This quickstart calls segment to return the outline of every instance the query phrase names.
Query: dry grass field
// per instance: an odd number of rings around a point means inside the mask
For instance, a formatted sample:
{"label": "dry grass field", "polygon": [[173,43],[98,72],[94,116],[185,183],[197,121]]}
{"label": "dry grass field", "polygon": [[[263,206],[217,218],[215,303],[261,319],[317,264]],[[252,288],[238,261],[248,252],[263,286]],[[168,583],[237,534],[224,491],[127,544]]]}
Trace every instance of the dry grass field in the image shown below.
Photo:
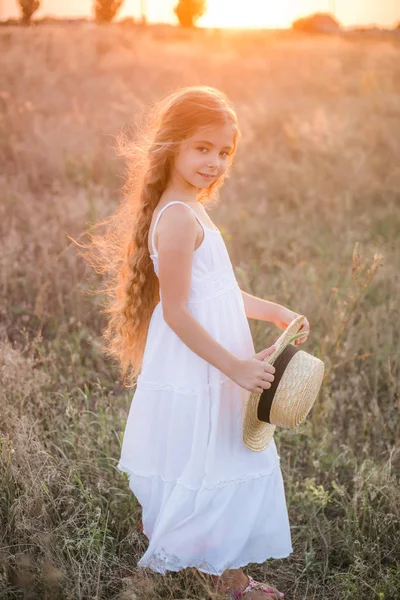
{"label": "dry grass field", "polygon": [[[4,27],[0,32],[1,279],[0,312],[0,599],[217,599],[209,579],[191,568],[164,576],[134,568],[147,543],[140,527],[140,508],[116,464],[133,390],[122,387],[116,366],[101,353],[99,341],[103,322],[98,297],[90,293],[98,283],[66,236],[76,236],[115,209],[124,181],[124,164],[113,148],[116,134],[139,116],[141,108],[179,86],[203,83],[221,88],[235,103],[243,135],[233,170],[210,216],[221,229],[242,289],[306,314],[312,327],[305,349],[326,361],[326,375],[322,391],[307,421],[296,431],[277,430],[276,438],[284,478],[294,551],[290,558],[249,565],[247,573],[275,584],[291,600],[397,600],[400,596],[399,382],[400,366],[400,43],[392,40],[256,33],[183,32],[169,27],[63,26]],[[257,351],[269,346],[279,332],[271,324],[250,320]]]}

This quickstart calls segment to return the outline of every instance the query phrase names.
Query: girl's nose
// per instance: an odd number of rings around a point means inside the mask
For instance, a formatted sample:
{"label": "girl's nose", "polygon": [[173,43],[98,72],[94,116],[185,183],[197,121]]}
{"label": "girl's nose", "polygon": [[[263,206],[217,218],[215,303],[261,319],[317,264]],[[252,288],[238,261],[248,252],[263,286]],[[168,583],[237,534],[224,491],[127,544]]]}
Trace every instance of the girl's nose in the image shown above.
{"label": "girl's nose", "polygon": [[218,168],[219,166],[219,164],[218,159],[210,159],[208,165],[209,168]]}

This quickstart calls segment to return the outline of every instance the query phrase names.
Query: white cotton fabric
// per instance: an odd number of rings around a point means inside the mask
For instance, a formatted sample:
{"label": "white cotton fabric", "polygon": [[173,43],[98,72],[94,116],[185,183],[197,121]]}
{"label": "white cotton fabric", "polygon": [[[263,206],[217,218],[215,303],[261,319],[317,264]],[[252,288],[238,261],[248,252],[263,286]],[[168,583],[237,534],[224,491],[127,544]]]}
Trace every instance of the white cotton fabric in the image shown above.
{"label": "white cotton fabric", "polygon": [[[232,569],[273,558],[284,558],[293,552],[279,456],[273,439],[263,451],[255,452],[247,448],[242,440],[242,424],[244,403],[249,393],[191,350],[166,323],[162,316],[162,296],[151,317],[142,366],[126,423],[118,469],[128,474],[130,487],[142,507],[143,530],[149,541],[149,546],[136,566],[162,573],[194,567],[205,573],[221,575],[225,569]],[[203,228],[204,239],[193,255],[192,276],[188,310],[221,345],[240,358],[250,358],[255,351],[242,297],[224,241],[219,231],[205,226],[191,207],[183,202],[172,201],[160,211],[153,230],[151,258],[158,276],[158,258],[154,243],[154,233],[161,214],[171,204],[179,203],[190,209]]]}

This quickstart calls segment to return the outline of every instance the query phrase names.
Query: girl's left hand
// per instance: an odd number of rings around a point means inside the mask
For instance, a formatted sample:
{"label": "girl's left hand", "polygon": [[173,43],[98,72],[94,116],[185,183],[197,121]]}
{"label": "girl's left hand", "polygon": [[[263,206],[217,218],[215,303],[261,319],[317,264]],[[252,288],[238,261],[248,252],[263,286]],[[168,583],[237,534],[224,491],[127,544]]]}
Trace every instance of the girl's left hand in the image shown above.
{"label": "girl's left hand", "polygon": [[[275,325],[282,330],[285,330],[292,321],[300,315],[284,307],[279,307],[274,322]],[[307,340],[310,329],[309,323],[306,317],[305,318],[303,324],[298,333],[302,332],[307,331],[307,335],[305,335],[295,340],[294,344],[299,345],[303,343]]]}

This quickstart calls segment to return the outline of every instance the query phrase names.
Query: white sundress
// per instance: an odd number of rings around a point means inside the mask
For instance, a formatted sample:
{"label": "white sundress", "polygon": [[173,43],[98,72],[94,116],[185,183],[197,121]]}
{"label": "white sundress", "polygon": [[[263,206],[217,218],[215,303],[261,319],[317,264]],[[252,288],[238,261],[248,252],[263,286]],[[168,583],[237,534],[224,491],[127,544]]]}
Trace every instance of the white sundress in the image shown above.
{"label": "white sundress", "polygon": [[[248,449],[242,441],[242,424],[244,403],[249,393],[190,349],[165,322],[162,311],[162,296],[152,313],[141,370],[126,422],[118,470],[128,473],[129,485],[142,508],[143,530],[149,541],[148,548],[136,565],[161,573],[193,567],[205,573],[220,575],[227,569],[234,569],[252,563],[262,563],[269,558],[285,558],[293,551],[279,455],[273,438],[264,451],[256,452]],[[204,230],[203,242],[194,252],[188,310],[221,345],[240,358],[251,358],[255,351],[240,289],[221,232],[205,226],[191,207],[183,202],[173,200],[161,209],[152,231],[153,266],[158,276],[158,258],[154,242],[155,229],[162,213],[172,204],[179,203],[190,209]]]}

